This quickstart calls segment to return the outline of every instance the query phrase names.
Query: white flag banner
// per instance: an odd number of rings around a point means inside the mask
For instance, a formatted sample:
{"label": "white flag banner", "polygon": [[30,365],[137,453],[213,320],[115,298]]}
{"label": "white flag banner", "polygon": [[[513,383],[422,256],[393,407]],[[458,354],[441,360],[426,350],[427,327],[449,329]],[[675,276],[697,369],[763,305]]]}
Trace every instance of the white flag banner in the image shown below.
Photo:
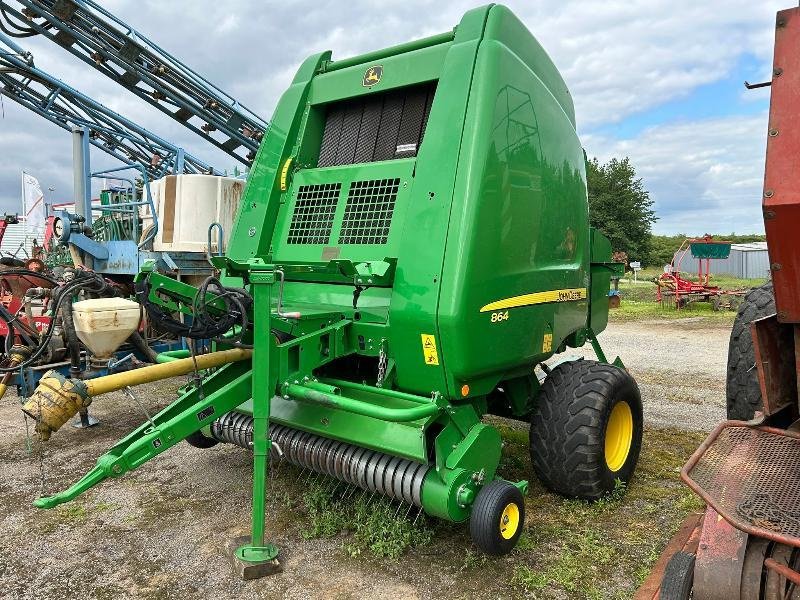
{"label": "white flag banner", "polygon": [[39,181],[34,177],[24,172],[22,172],[23,209],[26,219],[25,223],[26,235],[37,238],[41,242],[45,228],[46,215],[44,197]]}

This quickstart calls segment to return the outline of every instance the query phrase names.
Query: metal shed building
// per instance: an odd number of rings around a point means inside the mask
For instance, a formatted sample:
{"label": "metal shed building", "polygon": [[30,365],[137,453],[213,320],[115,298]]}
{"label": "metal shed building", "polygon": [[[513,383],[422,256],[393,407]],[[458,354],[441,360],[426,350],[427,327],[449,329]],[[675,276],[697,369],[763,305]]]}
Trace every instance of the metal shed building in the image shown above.
{"label": "metal shed building", "polygon": [[[766,242],[751,242],[753,243],[732,244],[730,254],[727,259],[710,260],[710,273],[715,274],[727,274],[738,278],[759,279],[765,279],[769,277],[769,260]],[[687,252],[680,265],[680,271],[691,273],[698,273],[698,261]],[[676,262],[678,258],[676,254],[675,258]]]}
{"label": "metal shed building", "polygon": [[26,238],[25,227],[22,217],[19,224],[8,225],[4,236],[0,245],[0,253],[4,256],[12,256],[24,260],[31,256],[32,244],[32,237]]}

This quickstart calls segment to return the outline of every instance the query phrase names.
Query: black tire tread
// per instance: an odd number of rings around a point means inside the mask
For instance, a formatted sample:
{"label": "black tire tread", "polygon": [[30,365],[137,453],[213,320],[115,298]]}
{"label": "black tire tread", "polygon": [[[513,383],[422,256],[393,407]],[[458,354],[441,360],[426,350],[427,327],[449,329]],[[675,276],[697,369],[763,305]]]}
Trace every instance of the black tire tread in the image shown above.
{"label": "black tire tread", "polygon": [[[545,486],[562,495],[590,500],[598,499],[610,491],[604,480],[605,466],[604,458],[604,436],[603,419],[604,409],[614,390],[629,384],[633,384],[635,406],[630,407],[641,415],[641,401],[638,387],[627,372],[613,365],[586,360],[561,363],[553,368],[542,386],[531,422],[530,443],[532,464],[535,472]],[[631,449],[632,464],[636,465],[641,443],[641,425],[637,433],[635,425],[634,440]]]}
{"label": "black tire tread", "polygon": [[219,443],[217,439],[210,438],[197,431],[187,436],[185,440],[188,444],[196,448],[205,449],[213,447]]}
{"label": "black tire tread", "polygon": [[776,309],[772,282],[771,281],[749,291],[740,306],[733,325],[730,338],[728,355],[726,385],[727,415],[729,419],[744,420],[752,419],[756,411],[762,409],[763,405],[755,363],[755,357],[750,327],[752,321],[774,314]]}
{"label": "black tire tread", "polygon": [[662,600],[689,600],[692,591],[695,563],[695,555],[680,551],[675,553],[670,559],[665,569],[661,584],[659,598]]}
{"label": "black tire tread", "polygon": [[[472,540],[482,551],[488,554],[497,556],[506,554],[513,549],[524,527],[525,513],[524,497],[517,487],[507,481],[492,481],[483,487],[478,493],[471,510],[469,527]],[[505,506],[513,501],[518,505],[520,512],[520,522],[516,534],[509,540],[502,539],[499,535],[498,528],[498,506],[501,511]]]}

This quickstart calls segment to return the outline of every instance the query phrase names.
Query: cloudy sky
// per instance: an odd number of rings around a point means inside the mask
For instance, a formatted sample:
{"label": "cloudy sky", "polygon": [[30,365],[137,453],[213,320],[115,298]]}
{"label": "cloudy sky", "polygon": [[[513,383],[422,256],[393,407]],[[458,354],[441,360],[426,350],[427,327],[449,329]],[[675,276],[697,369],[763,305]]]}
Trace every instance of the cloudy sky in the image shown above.
{"label": "cloudy sky", "polygon": [[[759,211],[769,90],[745,91],[742,81],[760,82],[770,77],[775,11],[790,6],[789,0],[587,0],[508,0],[508,4],[547,49],[574,94],[580,135],[589,155],[602,159],[629,156],[651,193],[659,219],[656,233],[743,233],[764,232]],[[267,119],[304,56],[329,48],[337,59],[448,30],[477,2],[410,0],[327,2],[247,2],[243,0],[111,0],[102,4]],[[38,177],[52,202],[71,200],[71,144],[69,134],[5,98],[0,109],[0,211],[20,212],[20,171],[24,170]],[[224,171],[233,167],[234,161],[48,41],[35,38],[20,41],[34,54],[36,65]],[[111,165],[101,152],[94,150],[93,166],[99,168]]]}

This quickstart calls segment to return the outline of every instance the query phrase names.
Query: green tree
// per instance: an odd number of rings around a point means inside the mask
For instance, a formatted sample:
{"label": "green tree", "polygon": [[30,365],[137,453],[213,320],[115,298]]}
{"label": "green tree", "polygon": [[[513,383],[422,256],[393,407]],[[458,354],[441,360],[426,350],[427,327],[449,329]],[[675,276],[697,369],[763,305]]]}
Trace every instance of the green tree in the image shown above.
{"label": "green tree", "polygon": [[657,218],[652,208],[653,202],[643,184],[641,178],[637,178],[635,170],[628,157],[621,160],[613,157],[607,164],[601,164],[596,157],[587,162],[587,176],[590,222],[610,239],[614,251],[623,251],[627,253],[630,260],[646,261],[650,254],[651,228]]}

